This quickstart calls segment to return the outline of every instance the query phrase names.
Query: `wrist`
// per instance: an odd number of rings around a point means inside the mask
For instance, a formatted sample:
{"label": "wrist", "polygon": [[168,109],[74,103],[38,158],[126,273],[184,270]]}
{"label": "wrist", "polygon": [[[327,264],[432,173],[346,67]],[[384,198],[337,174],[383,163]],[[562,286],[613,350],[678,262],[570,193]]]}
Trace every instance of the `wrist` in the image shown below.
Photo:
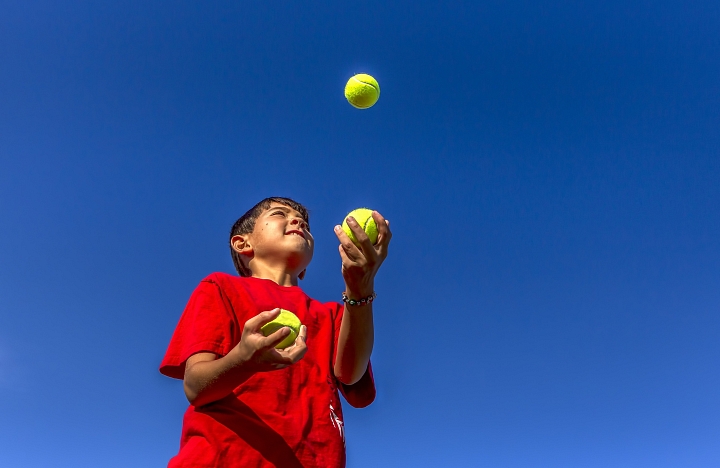
{"label": "wrist", "polygon": [[349,285],[346,282],[345,293],[348,297],[353,299],[357,299],[369,296],[374,294],[374,285],[371,281],[365,284]]}
{"label": "wrist", "polygon": [[229,361],[230,367],[238,371],[248,368],[251,360],[252,354],[242,342],[235,347],[225,356]]}
{"label": "wrist", "polygon": [[374,300],[377,296],[375,292],[367,296],[359,297],[355,297],[349,296],[346,292],[342,292],[342,301],[348,306],[356,307],[360,307],[368,305],[371,305]]}

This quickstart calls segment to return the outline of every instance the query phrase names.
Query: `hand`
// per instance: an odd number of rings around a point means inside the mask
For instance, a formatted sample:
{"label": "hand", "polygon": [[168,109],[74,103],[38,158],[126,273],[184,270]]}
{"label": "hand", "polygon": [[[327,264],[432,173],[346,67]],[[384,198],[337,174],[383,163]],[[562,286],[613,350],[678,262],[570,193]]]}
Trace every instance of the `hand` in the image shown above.
{"label": "hand", "polygon": [[285,327],[266,337],[261,331],[261,327],[279,316],[281,309],[277,308],[270,311],[263,312],[246,321],[242,332],[241,339],[236,348],[248,370],[260,372],[285,368],[299,361],[304,355],[307,350],[306,339],[307,330],[306,326],[302,325],[294,344],[284,349],[276,349],[275,346],[288,336],[291,331],[289,327]]}
{"label": "hand", "polygon": [[346,286],[346,292],[349,297],[357,299],[371,295],[374,289],[374,278],[381,265],[387,256],[388,245],[392,236],[389,226],[389,221],[385,220],[378,212],[373,211],[372,215],[378,228],[378,239],[374,246],[365,232],[353,217],[347,217],[347,223],[358,241],[359,247],[354,244],[340,226],[335,226],[335,233],[340,242],[339,251],[342,261],[342,273]]}

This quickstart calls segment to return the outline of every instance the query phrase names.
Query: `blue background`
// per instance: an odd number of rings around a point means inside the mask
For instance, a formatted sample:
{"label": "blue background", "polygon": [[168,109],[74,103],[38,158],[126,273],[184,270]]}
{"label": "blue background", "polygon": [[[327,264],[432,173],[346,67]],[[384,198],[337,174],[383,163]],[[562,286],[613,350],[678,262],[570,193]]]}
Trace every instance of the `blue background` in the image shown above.
{"label": "blue background", "polygon": [[[226,236],[234,220],[263,196],[291,196],[310,208],[317,253],[302,287],[318,300],[338,300],[343,287],[333,228],[353,208],[370,205],[391,220],[394,234],[390,255],[377,280],[375,369],[379,394],[375,403],[362,411],[345,406],[349,467],[704,467],[720,465],[720,343],[720,4],[715,1],[604,1],[307,2],[69,1],[0,1],[0,461],[2,467],[159,467],[177,452],[185,400],[181,385],[156,371],[180,313],[196,283],[212,271],[232,271]],[[375,75],[382,89],[378,105],[356,111],[342,97],[345,80],[359,72]]]}

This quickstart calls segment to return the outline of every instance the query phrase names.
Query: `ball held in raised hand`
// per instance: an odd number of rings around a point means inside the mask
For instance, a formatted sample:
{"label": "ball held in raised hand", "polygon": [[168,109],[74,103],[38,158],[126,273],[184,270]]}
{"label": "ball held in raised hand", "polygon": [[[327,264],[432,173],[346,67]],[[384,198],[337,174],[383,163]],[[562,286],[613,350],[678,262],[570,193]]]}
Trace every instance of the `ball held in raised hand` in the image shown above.
{"label": "ball held in raised hand", "polygon": [[347,222],[347,217],[352,216],[366,233],[372,244],[376,244],[378,237],[378,227],[372,215],[372,210],[365,208],[359,208],[352,211],[347,215],[342,224],[342,228],[354,244],[359,245],[359,242],[354,233],[350,228]]}

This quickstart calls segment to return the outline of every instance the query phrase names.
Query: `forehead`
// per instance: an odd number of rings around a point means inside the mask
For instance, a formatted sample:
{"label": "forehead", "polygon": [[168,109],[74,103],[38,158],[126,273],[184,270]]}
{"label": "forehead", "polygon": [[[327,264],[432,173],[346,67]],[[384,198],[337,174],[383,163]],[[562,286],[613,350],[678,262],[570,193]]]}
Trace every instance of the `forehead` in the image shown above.
{"label": "forehead", "polygon": [[278,202],[271,202],[270,206],[261,214],[264,215],[269,215],[272,210],[276,210],[278,209],[295,215],[302,216],[299,212],[288,206]]}

